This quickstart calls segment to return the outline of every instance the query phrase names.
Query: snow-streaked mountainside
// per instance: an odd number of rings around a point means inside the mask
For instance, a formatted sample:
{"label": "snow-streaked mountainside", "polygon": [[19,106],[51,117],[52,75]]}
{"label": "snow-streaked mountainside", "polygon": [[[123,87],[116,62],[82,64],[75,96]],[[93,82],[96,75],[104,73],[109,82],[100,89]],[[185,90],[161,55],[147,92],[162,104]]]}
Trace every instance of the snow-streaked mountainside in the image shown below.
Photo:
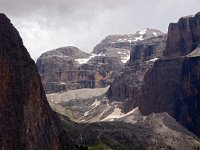
{"label": "snow-streaked mountainside", "polygon": [[[127,42],[131,44],[134,44],[135,42],[145,40],[150,38],[159,36],[165,34],[161,32],[162,31],[147,28],[140,31],[138,31],[134,34],[123,35],[117,34],[119,35],[110,35],[105,38],[101,43],[97,45],[91,53],[87,53],[75,47],[71,46],[63,47],[56,49],[43,53],[40,57],[44,58],[51,57],[57,57],[67,59],[75,59],[76,62],[80,64],[84,64],[88,62],[91,59],[98,56],[118,57],[122,58],[120,60],[124,63],[126,63],[130,57],[130,46],[132,45],[126,46],[126,44]],[[120,45],[103,45],[107,43],[116,43]],[[97,50],[97,49],[99,45],[104,46],[99,50]]]}
{"label": "snow-streaked mountainside", "polygon": [[134,123],[139,120],[143,120],[146,116],[142,116],[138,109],[139,108],[136,108],[127,113],[124,113],[121,108],[122,106],[122,102],[113,101],[111,102],[107,99],[106,94],[107,91],[109,87],[105,87],[107,88],[84,89],[72,90],[65,92],[61,93],[57,93],[47,94],[47,97],[50,104],[53,109],[63,115],[68,116],[69,116],[71,120],[78,122],[89,122],[110,121],[122,121],[132,123]]}
{"label": "snow-streaked mountainside", "polygon": [[111,84],[113,81],[117,72],[128,62],[130,58],[130,54],[132,47],[140,42],[153,38],[157,38],[160,36],[165,35],[160,31],[156,30],[147,28],[134,34],[124,35],[111,35],[105,38],[101,43],[97,45],[91,53],[87,53],[75,47],[71,46],[67,47],[63,47],[49,51],[41,55],[38,59],[36,64],[37,64],[40,75],[41,75],[44,88],[47,93],[51,93],[56,92],[65,91],[69,89],[77,89],[86,88],[105,87]]}
{"label": "snow-streaked mountainside", "polygon": [[133,42],[144,40],[154,37],[159,36],[164,34],[164,33],[160,31],[155,29],[146,28],[140,31],[138,31],[134,34],[124,34],[110,35],[105,38],[101,43],[111,43],[126,42],[132,43]]}
{"label": "snow-streaked mountainside", "polygon": [[103,40],[93,49],[92,53],[99,55],[100,54],[106,56],[110,56],[117,57],[124,63],[126,63],[130,58],[130,52],[133,45],[137,45],[137,42],[160,36],[164,35],[164,33],[158,30],[146,28],[140,31],[138,31],[134,34],[127,34],[121,35],[123,34],[111,35],[108,36]]}

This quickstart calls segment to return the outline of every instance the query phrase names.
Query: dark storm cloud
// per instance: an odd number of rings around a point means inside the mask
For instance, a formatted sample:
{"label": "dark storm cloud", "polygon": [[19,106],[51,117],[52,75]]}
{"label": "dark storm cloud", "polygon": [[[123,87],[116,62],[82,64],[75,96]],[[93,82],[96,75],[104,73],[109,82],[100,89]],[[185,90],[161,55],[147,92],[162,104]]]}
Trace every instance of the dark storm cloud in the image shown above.
{"label": "dark storm cloud", "polygon": [[106,36],[110,34],[118,34],[133,33],[136,31],[146,27],[159,29],[167,33],[167,27],[170,22],[175,22],[182,16],[194,14],[200,10],[200,0],[166,0],[168,1],[160,0],[0,0],[0,8],[1,12],[6,13],[20,32],[26,46],[33,57],[38,57],[43,52],[57,47],[70,45],[74,45],[86,51],[91,51],[95,45],[99,42]]}

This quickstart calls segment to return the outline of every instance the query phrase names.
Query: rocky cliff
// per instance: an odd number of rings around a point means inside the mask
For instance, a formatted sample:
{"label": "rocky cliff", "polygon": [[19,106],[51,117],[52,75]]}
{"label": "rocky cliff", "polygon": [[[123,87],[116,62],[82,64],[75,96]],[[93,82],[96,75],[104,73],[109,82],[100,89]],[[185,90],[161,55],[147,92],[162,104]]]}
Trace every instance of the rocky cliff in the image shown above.
{"label": "rocky cliff", "polygon": [[163,52],[165,48],[166,42],[166,35],[160,35],[162,36],[155,37],[141,41],[134,45],[131,51],[129,63],[122,69],[119,72],[116,76],[113,83],[111,85],[108,94],[109,99],[111,100],[115,100],[120,101],[124,103],[124,111],[127,112],[131,110],[138,105],[138,101],[140,98],[141,94],[141,90],[143,83],[143,79],[145,74],[153,65],[155,61],[163,56]]}
{"label": "rocky cliff", "polygon": [[198,13],[194,16],[190,16],[179,18],[181,19],[177,22],[179,23],[171,23],[169,26],[168,31],[167,48],[166,46],[165,56],[169,57],[173,57],[182,56],[186,55],[198,47],[200,43],[200,13]]}
{"label": "rocky cliff", "polygon": [[37,68],[34,62],[30,57],[26,49],[23,45],[22,40],[19,35],[19,34],[10,21],[4,14],[0,14],[0,86],[1,84],[0,100],[0,149],[10,150],[13,149],[27,149],[31,150],[40,149],[46,149],[58,150],[60,146],[59,147],[59,142],[58,137],[61,129],[59,120],[50,107],[47,101],[37,69]]}
{"label": "rocky cliff", "polygon": [[60,48],[55,50],[44,53],[37,61],[37,66],[42,79],[42,82],[46,93],[51,93],[55,92],[66,91],[70,89],[91,88],[100,87],[104,87],[111,83],[114,75],[116,71],[120,69],[123,65],[123,63],[120,59],[116,57],[112,57],[105,55],[101,54],[97,55],[93,54],[89,54],[82,51],[75,47],[66,47]]}
{"label": "rocky cliff", "polygon": [[[144,80],[143,92],[141,100],[139,102],[139,108],[143,114],[147,115],[153,112],[167,112],[182,124],[199,136],[200,136],[200,111],[199,113],[200,103],[199,98],[200,88],[199,84],[200,82],[199,78],[200,72],[200,51],[198,47],[199,38],[200,34],[200,30],[198,22],[199,17],[199,13],[192,17],[187,17],[181,18],[177,24],[173,24],[178,32],[174,32],[174,29],[170,27],[169,28],[167,43],[165,54],[166,57],[160,60],[156,61],[152,69],[149,70],[146,74]],[[184,42],[180,45],[179,35]]]}
{"label": "rocky cliff", "polygon": [[105,87],[111,84],[116,74],[124,65],[128,61],[130,57],[130,50],[133,45],[140,41],[148,39],[152,37],[156,37],[164,34],[158,30],[150,29],[145,29],[134,34],[126,35],[111,35],[105,38],[101,43],[96,46],[91,54],[86,53],[82,51],[75,47],[65,47],[50,51],[43,54],[40,57],[37,61],[37,66],[42,79],[42,82],[46,93],[50,93],[70,90],[71,89],[90,88],[101,87]]}
{"label": "rocky cliff", "polygon": [[[90,56],[90,55],[82,51],[75,47],[65,47],[47,52],[41,55],[41,56],[37,61],[37,65],[39,73],[40,73],[43,85],[46,92],[57,92],[66,90],[68,88],[76,88],[77,84],[72,81],[74,81],[78,79],[80,75],[80,77],[85,76],[85,71],[83,70],[78,72],[78,62],[74,60],[81,60],[83,61]],[[72,82],[72,83],[71,84],[67,84],[67,82]]]}
{"label": "rocky cliff", "polygon": [[200,105],[199,98],[199,94],[200,90],[199,85],[200,82],[199,77],[200,72],[199,71],[200,57],[185,57],[187,58],[166,59],[157,61],[152,69],[145,75],[144,84],[143,95],[139,107],[143,114],[147,115],[153,112],[168,112],[172,116],[177,119],[180,123],[188,128],[199,136],[200,136],[200,121],[199,123],[200,116],[199,109]]}

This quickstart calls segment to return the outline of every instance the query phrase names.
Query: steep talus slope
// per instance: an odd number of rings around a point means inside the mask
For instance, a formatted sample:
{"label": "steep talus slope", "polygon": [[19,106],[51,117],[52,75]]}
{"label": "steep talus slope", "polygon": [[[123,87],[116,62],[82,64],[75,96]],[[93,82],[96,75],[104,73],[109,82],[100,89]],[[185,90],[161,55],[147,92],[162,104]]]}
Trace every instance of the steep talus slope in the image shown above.
{"label": "steep talus slope", "polygon": [[[199,98],[200,88],[199,84],[200,82],[199,78],[200,72],[200,55],[198,46],[200,33],[199,17],[199,13],[193,17],[189,17],[181,18],[177,24],[173,24],[178,32],[174,32],[174,30],[170,25],[169,29],[166,49],[165,52],[165,58],[157,61],[156,62],[151,70],[145,75],[143,92],[142,97],[140,101],[139,108],[143,114],[147,115],[153,112],[167,112],[183,125],[192,131],[197,135],[200,136],[200,103]],[[181,36],[182,42],[180,42],[179,36]],[[188,36],[192,34],[192,37]]]}
{"label": "steep talus slope", "polygon": [[149,116],[144,120],[141,120],[134,124],[126,123],[119,121],[108,122],[88,123],[83,123],[79,124],[70,121],[67,117],[60,115],[60,117],[63,122],[64,127],[66,128],[66,132],[70,135],[73,140],[77,142],[77,145],[83,145],[79,147],[83,147],[91,149],[100,148],[106,150],[134,150],[138,149],[151,150],[156,150],[160,149],[167,150],[173,149],[180,150],[195,150],[200,148],[200,143],[198,138],[196,137],[186,129],[180,125],[171,117],[166,113],[160,114],[153,114]]}
{"label": "steep talus slope", "polygon": [[23,45],[22,40],[19,35],[19,34],[10,21],[4,14],[0,14],[0,86],[1,84],[0,100],[0,149],[10,150],[19,149],[21,150],[26,149],[32,150],[39,149],[58,150],[60,146],[58,137],[60,133],[61,129],[60,121],[50,107],[47,101],[38,72],[37,73],[37,68],[34,62],[30,57],[26,49]]}
{"label": "steep talus slope", "polygon": [[87,88],[75,90],[70,90],[66,92],[58,93],[47,94],[47,98],[53,110],[65,116],[67,116],[72,120],[78,122],[91,122],[112,121],[122,121],[131,123],[135,123],[138,120],[144,118],[138,110],[138,108],[136,108],[132,110],[127,113],[123,113],[122,108],[122,102],[113,101],[111,102],[107,99],[106,94],[107,91],[109,87],[105,87],[107,88],[101,88],[87,89]]}
{"label": "steep talus slope", "polygon": [[153,65],[155,61],[163,56],[163,52],[165,48],[166,42],[166,35],[160,35],[162,36],[155,37],[142,41],[139,42],[132,48],[129,62],[124,68],[119,71],[110,87],[108,94],[109,99],[112,100],[116,100],[124,103],[124,111],[127,112],[131,110],[138,105],[138,101],[140,98],[141,90],[143,83],[143,79],[145,74]]}

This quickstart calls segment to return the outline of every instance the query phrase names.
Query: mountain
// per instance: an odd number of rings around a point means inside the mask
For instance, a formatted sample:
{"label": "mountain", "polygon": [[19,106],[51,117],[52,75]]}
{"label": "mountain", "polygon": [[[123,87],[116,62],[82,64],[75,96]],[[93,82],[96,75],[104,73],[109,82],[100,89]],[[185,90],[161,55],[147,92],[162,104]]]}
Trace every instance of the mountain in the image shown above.
{"label": "mountain", "polygon": [[197,135],[200,136],[200,103],[199,99],[200,87],[200,77],[199,79],[200,71],[200,65],[199,67],[200,59],[200,50],[199,46],[200,42],[200,13],[198,13],[192,17],[186,17],[182,18],[176,23],[170,24],[168,34],[166,50],[164,51],[165,57],[155,62],[153,68],[148,71],[145,76],[144,83],[143,92],[141,100],[139,103],[139,108],[143,114],[147,115],[153,112],[167,112],[183,125],[189,129]]}
{"label": "mountain", "polygon": [[36,64],[41,77],[44,88],[46,92],[50,92],[53,91],[55,92],[64,90],[69,87],[66,86],[72,86],[72,88],[77,86],[76,83],[72,83],[68,85],[66,85],[65,81],[72,81],[79,77],[79,76],[84,75],[84,69],[81,73],[83,74],[77,74],[76,68],[78,67],[79,63],[79,62],[74,60],[83,60],[89,57],[90,55],[82,51],[75,47],[64,47],[54,50],[45,53],[40,56],[37,61]]}
{"label": "mountain", "polygon": [[86,53],[75,47],[64,47],[58,49],[47,52],[41,55],[38,59],[36,64],[37,64],[38,69],[41,76],[43,85],[46,93],[51,93],[63,91],[67,91],[69,89],[92,88],[99,87],[105,87],[110,84],[116,71],[120,69],[124,64],[118,59],[114,57],[106,56],[99,54],[100,55],[90,54]]}
{"label": "mountain", "polygon": [[[65,130],[65,134],[69,136],[79,149],[95,149],[95,148],[108,149],[184,149],[188,150],[200,148],[199,141],[200,134],[199,113],[199,75],[199,57],[200,52],[199,43],[199,13],[194,16],[181,18],[178,23],[170,24],[168,34],[154,32],[157,30],[146,29],[133,35],[112,35],[107,37],[99,44],[94,49],[92,53],[82,58],[74,58],[70,56],[71,66],[63,67],[57,66],[52,68],[61,70],[58,79],[47,81],[51,84],[55,82],[67,85],[64,89],[58,90],[61,93],[55,93],[55,89],[51,89],[47,95],[50,105],[59,115]],[[45,75],[46,67],[40,67],[44,64],[42,62],[38,68],[42,68],[39,74]],[[123,62],[123,57],[130,55],[130,60]],[[60,77],[64,77],[70,74],[65,80],[60,81]],[[62,143],[69,143],[64,138]],[[84,75],[80,75],[83,68],[84,70]],[[63,72],[62,68],[67,68],[67,71]],[[67,64],[64,61],[57,64]],[[69,87],[72,83],[76,85]],[[79,75],[72,74],[75,72]],[[56,49],[54,53],[58,53]],[[55,60],[54,64],[58,63]]]}
{"label": "mountain", "polygon": [[157,60],[163,57],[163,53],[165,49],[166,43],[166,35],[161,35],[159,36],[150,38],[139,42],[133,46],[132,47],[130,54],[130,59],[129,63],[119,71],[110,87],[108,93],[108,98],[112,101],[116,101],[123,102],[123,107],[124,112],[127,112],[138,106],[138,99],[139,101],[141,96],[144,77],[144,76],[148,70],[152,67],[156,60]]}
{"label": "mountain", "polygon": [[[116,73],[115,77],[108,90],[105,102],[106,106],[101,109],[107,112],[100,120],[101,121],[113,113],[122,114],[126,114],[132,111],[134,108],[139,107],[139,111],[144,115],[149,115],[154,112],[159,113],[166,112],[173,117],[180,123],[198,136],[200,136],[199,109],[200,105],[199,100],[199,88],[200,90],[199,81],[199,59],[200,55],[199,40],[199,26],[200,13],[197,13],[194,17],[182,17],[176,24],[174,23],[169,25],[169,30],[167,35],[162,35],[144,40],[136,43],[132,45],[132,49],[130,55],[130,61],[120,70]],[[86,108],[86,111],[79,114],[78,117],[91,121],[91,115],[94,112],[100,109],[90,110],[93,108]],[[88,116],[83,116],[88,111],[92,113]],[[70,106],[66,102],[66,106]],[[120,109],[114,109],[114,107],[118,108]],[[114,116],[112,119],[116,120]],[[93,104],[94,100],[90,103]],[[120,115],[121,118],[124,115]]]}
{"label": "mountain", "polygon": [[111,35],[105,38],[101,43],[96,46],[91,54],[86,53],[75,47],[64,47],[49,51],[41,55],[38,59],[36,63],[41,76],[43,85],[46,93],[51,93],[83,88],[96,88],[105,87],[111,84],[116,74],[125,64],[129,60],[130,56],[130,52],[131,46],[138,42],[150,38],[159,36],[164,34],[158,30],[150,29],[144,29],[144,30],[136,32],[136,34],[126,35]]}
{"label": "mountain", "polygon": [[130,51],[132,47],[133,44],[138,41],[142,41],[150,38],[159,36],[165,34],[161,32],[161,31],[153,29],[151,29],[147,28],[140,31],[138,31],[134,34],[124,35],[110,35],[108,36],[97,45],[92,52],[92,53],[96,54],[105,53],[110,49],[119,49],[126,50]]}
{"label": "mountain", "polygon": [[19,149],[23,150],[27,149],[32,150],[39,149],[58,150],[60,147],[59,136],[61,132],[61,123],[56,114],[52,110],[48,104],[36,66],[23,44],[22,40],[18,32],[11,23],[9,19],[3,14],[0,14],[0,86],[1,84],[0,100],[0,149],[11,150]]}

